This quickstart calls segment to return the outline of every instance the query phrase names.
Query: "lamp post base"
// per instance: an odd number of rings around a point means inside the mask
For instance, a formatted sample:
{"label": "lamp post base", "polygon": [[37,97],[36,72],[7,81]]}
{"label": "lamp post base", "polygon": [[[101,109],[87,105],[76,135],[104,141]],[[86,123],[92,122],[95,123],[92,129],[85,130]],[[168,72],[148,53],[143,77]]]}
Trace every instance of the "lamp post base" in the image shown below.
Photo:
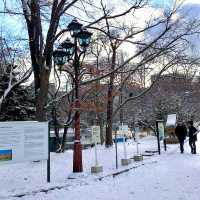
{"label": "lamp post base", "polygon": [[75,173],[79,172],[83,172],[82,159],[82,146],[80,142],[76,142],[74,143],[74,147],[73,162],[73,172]]}
{"label": "lamp post base", "polygon": [[143,156],[139,154],[138,154],[134,156],[134,161],[142,161],[143,160]]}
{"label": "lamp post base", "polygon": [[129,159],[121,159],[121,162],[122,166],[125,166],[130,164],[131,162],[131,160]]}
{"label": "lamp post base", "polygon": [[103,167],[101,166],[92,166],[91,169],[91,173],[99,173],[103,172]]}

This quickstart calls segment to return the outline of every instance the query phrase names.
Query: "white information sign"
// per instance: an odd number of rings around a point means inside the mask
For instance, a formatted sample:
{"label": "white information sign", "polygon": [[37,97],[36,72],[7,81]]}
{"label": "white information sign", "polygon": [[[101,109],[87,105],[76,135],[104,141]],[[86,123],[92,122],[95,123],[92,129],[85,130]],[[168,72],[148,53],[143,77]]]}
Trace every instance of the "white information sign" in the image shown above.
{"label": "white information sign", "polygon": [[167,119],[166,126],[175,126],[176,124],[176,114],[171,114],[167,116]]}
{"label": "white information sign", "polygon": [[163,131],[165,131],[164,126],[164,122],[158,122],[158,126],[159,136],[160,140],[163,140],[165,136],[165,132]]}
{"label": "white information sign", "polygon": [[19,162],[29,161],[42,160],[47,160],[48,158],[48,122],[38,122],[26,121],[24,122],[0,122],[0,164],[6,163]]}
{"label": "white information sign", "polygon": [[92,137],[94,138],[92,139],[96,141],[96,143],[100,143],[101,142],[100,135],[100,126],[91,126],[92,132]]}
{"label": "white information sign", "polygon": [[119,130],[122,134],[126,134],[128,131],[129,130],[128,125],[121,125],[120,127],[119,125]]}

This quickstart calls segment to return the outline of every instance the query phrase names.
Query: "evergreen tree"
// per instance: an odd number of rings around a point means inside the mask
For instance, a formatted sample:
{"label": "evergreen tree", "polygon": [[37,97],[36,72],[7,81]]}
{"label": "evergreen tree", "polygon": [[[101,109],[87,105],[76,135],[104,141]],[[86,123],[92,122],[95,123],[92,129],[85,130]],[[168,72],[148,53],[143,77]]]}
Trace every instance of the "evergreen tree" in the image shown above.
{"label": "evergreen tree", "polygon": [[[15,121],[26,120],[30,120],[34,119],[35,112],[34,97],[33,93],[34,94],[31,90],[31,88],[26,86],[20,85],[18,85],[13,89],[3,102],[1,109],[0,116],[0,121]],[[17,77],[20,73],[15,70],[18,66],[13,66],[9,64],[7,65],[4,64],[0,66],[2,72],[0,75],[0,96],[4,95],[3,94],[3,91],[9,87],[9,77],[13,75],[13,80],[12,78],[13,83],[17,82]],[[14,68],[14,70],[11,69]]]}

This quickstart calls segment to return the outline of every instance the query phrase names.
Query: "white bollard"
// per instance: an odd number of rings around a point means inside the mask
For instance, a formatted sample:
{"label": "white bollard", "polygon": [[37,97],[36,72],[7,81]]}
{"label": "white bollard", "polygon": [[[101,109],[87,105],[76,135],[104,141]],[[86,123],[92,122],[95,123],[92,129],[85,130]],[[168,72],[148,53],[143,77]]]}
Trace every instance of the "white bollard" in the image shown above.
{"label": "white bollard", "polygon": [[137,150],[137,154],[139,154],[139,145],[138,140],[136,144]]}
{"label": "white bollard", "polygon": [[100,167],[98,163],[97,150],[97,146],[96,137],[93,138],[94,142],[95,146],[94,145],[95,159],[95,166],[92,166],[91,169],[91,173],[98,173],[103,172],[103,168],[101,165]]}
{"label": "white bollard", "polygon": [[95,142],[94,150],[95,148],[95,166],[98,166],[98,160],[97,153],[97,149],[96,138],[94,142]]}
{"label": "white bollard", "polygon": [[126,146],[125,135],[123,138],[123,144],[124,154],[124,158],[127,159],[127,153]]}
{"label": "white bollard", "polygon": [[137,153],[134,157],[134,161],[142,161],[143,160],[143,156],[139,153],[139,145],[138,138],[137,138],[136,142],[136,146],[137,150],[136,148]]}
{"label": "white bollard", "polygon": [[125,158],[121,159],[121,163],[123,166],[128,165],[131,163],[131,160],[127,158],[127,151],[126,147],[125,136],[123,138],[123,145],[124,153],[124,157]]}

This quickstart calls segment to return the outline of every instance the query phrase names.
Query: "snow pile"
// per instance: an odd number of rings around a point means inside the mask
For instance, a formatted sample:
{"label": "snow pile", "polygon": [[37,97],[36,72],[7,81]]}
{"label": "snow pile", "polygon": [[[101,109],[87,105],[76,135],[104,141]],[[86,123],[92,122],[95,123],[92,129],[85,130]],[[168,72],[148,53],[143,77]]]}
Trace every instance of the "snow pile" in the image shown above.
{"label": "snow pile", "polygon": [[[115,151],[114,146],[108,149],[103,146],[98,146],[98,156],[100,165],[103,165],[104,169],[103,173],[96,175],[91,175],[90,169],[94,164],[94,148],[83,150],[83,159],[84,173],[80,174],[77,179],[68,179],[72,173],[72,164],[73,152],[70,150],[62,154],[51,153],[51,184],[46,183],[46,162],[39,162],[21,163],[9,165],[1,165],[0,176],[1,180],[0,185],[0,199],[6,199],[13,200],[18,198],[13,196],[21,196],[21,200],[36,199],[41,200],[45,199],[52,200],[56,199],[57,200],[68,199],[82,199],[80,200],[90,199],[92,193],[93,199],[108,199],[107,195],[111,196],[114,199],[122,199],[125,194],[126,199],[134,199],[135,193],[138,192],[138,196],[142,192],[145,198],[148,196],[142,185],[146,186],[146,190],[154,185],[153,178],[160,178],[156,175],[160,173],[159,166],[157,170],[157,161],[161,159],[157,154],[151,157],[146,156],[143,162],[138,163],[134,162],[130,165],[126,167],[122,167],[120,164],[120,159],[123,158],[123,147],[122,143],[118,143],[119,161],[119,169],[115,170]],[[155,137],[147,138],[140,141],[140,152],[144,154],[146,150],[155,151],[157,148],[157,142]],[[167,155],[173,155],[172,152],[177,151],[177,145],[170,145],[167,153],[162,152],[162,157],[161,166],[164,174],[164,165],[166,171],[168,166],[165,166],[168,158]],[[130,140],[127,143],[127,154],[130,159],[136,152],[136,143]],[[110,178],[108,175],[121,170],[125,169],[135,167],[134,169],[115,178]],[[145,180],[145,175],[149,174],[149,180]],[[101,180],[99,182],[99,177],[106,177]],[[167,183],[167,177],[165,172],[165,177]],[[175,161],[173,165],[177,164]],[[119,191],[120,197],[118,194]]]}

